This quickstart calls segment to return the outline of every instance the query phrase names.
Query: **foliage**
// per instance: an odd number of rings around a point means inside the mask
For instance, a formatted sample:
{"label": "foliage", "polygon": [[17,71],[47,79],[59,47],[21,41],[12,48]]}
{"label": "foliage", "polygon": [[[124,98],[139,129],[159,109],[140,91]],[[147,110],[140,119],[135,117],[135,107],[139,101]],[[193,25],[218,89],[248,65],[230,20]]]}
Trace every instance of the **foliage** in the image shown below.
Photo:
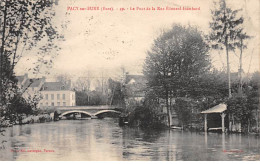
{"label": "foliage", "polygon": [[191,99],[183,98],[178,98],[174,101],[177,103],[174,104],[174,108],[177,114],[178,118],[179,119],[182,126],[187,126],[191,123],[192,119],[192,104]]}
{"label": "foliage", "polygon": [[76,91],[76,105],[79,106],[84,106],[89,105],[88,98],[89,100],[88,96],[89,96],[86,92],[80,91]]}
{"label": "foliage", "polygon": [[[60,37],[56,30],[51,21],[53,16],[55,15],[53,8],[53,0],[44,0],[46,1],[37,0],[33,1],[23,0],[16,1],[12,0],[5,0],[0,2],[0,39],[0,46],[1,44],[0,53],[0,77],[1,80],[0,85],[0,93],[1,106],[4,106],[7,102],[7,96],[11,94],[14,96],[16,94],[14,76],[14,69],[19,60],[23,56],[24,50],[31,50],[36,46],[39,48],[35,56],[37,60],[34,64],[36,64],[32,71],[35,74],[40,72],[40,69],[44,70],[43,67],[50,68],[52,64],[52,61],[56,53],[59,48],[53,43]],[[13,89],[12,93],[8,92]]]}
{"label": "foliage", "polygon": [[229,97],[231,97],[231,84],[230,77],[229,56],[229,51],[234,49],[240,45],[240,38],[243,36],[247,36],[242,32],[243,30],[242,25],[244,21],[244,19],[242,16],[240,17],[237,16],[240,10],[232,10],[231,8],[227,7],[225,0],[220,0],[219,4],[217,5],[215,1],[215,9],[211,11],[212,16],[212,20],[210,23],[211,32],[208,39],[211,44],[212,49],[218,49],[223,50],[224,48],[226,49],[227,63],[228,85],[228,89]]}
{"label": "foliage", "polygon": [[197,86],[196,88],[192,88],[193,94],[194,95],[193,98],[199,100],[204,100],[205,98],[210,99],[220,100],[222,101],[228,96],[227,93],[226,81],[227,81],[226,77],[226,73],[214,69],[211,71],[209,71],[201,76],[197,81]]}
{"label": "foliage", "polygon": [[248,110],[252,112],[252,116],[251,121],[252,119],[252,124],[256,124],[257,131],[259,132],[259,120],[260,116],[259,103],[259,92],[260,78],[260,74],[259,72],[255,72],[250,80],[250,81],[247,88],[246,89],[245,94],[247,97],[247,106]]}
{"label": "foliage", "polygon": [[206,72],[208,71],[210,64],[209,62],[208,47],[204,40],[203,40],[201,32],[199,32],[197,28],[191,27],[185,27],[178,25],[174,25],[170,31],[165,32],[155,40],[153,45],[151,51],[148,51],[148,55],[145,62],[144,69],[144,73],[148,81],[148,86],[153,89],[156,90],[160,93],[160,97],[164,97],[168,95],[165,93],[171,91],[175,96],[179,96],[192,95],[194,92],[190,89],[195,88],[198,78]]}
{"label": "foliage", "polygon": [[93,91],[86,92],[84,91],[76,91],[76,105],[79,106],[96,105],[106,105],[107,103],[107,96],[102,94],[101,92]]}
{"label": "foliage", "polygon": [[11,100],[9,106],[8,104],[8,109],[6,113],[5,112],[5,117],[10,119],[11,122],[14,121],[18,120],[20,118],[19,115],[24,114],[28,115],[33,113],[32,107],[30,105],[21,95],[15,95],[13,99]]}
{"label": "foliage", "polygon": [[235,120],[233,121],[238,121],[243,123],[247,122],[247,119],[250,118],[250,113],[252,113],[248,110],[246,104],[247,106],[247,98],[245,97],[237,96],[235,95],[227,101],[228,109],[228,113],[234,114]]}
{"label": "foliage", "polygon": [[[49,66],[52,62],[52,60],[47,60],[46,55],[52,50],[58,50],[57,44],[53,44],[56,39],[60,37],[52,23],[52,18],[55,14],[53,7],[53,0],[47,0],[43,1],[39,0],[34,1],[20,0],[18,1],[6,0],[1,3],[0,10],[1,16],[1,22],[3,22],[1,25],[1,33],[2,43],[1,55],[6,55],[11,60],[13,69],[16,64],[23,55],[23,50],[32,50],[34,46],[39,46],[39,50],[37,54],[38,60],[36,63],[42,63]],[[41,66],[37,64],[33,71],[34,73],[38,72]],[[46,42],[46,44],[42,44],[40,41]],[[53,53],[52,55],[48,57],[53,57]]]}
{"label": "foliage", "polygon": [[38,92],[32,95],[29,94],[29,95],[26,100],[27,100],[27,102],[31,107],[34,112],[38,110],[37,108],[39,103],[42,98],[42,95]]}
{"label": "foliage", "polygon": [[238,14],[240,10],[232,10],[231,8],[227,7],[225,0],[220,0],[220,1],[217,5],[215,1],[215,9],[211,11],[212,16],[212,20],[210,23],[211,33],[209,37],[211,44],[212,48],[219,49],[223,50],[225,46],[228,50],[234,50],[239,43],[240,45],[240,41],[238,40],[238,36],[240,36],[242,31],[242,25],[244,21],[243,17],[238,17],[237,14]]}
{"label": "foliage", "polygon": [[150,52],[148,50],[143,70],[148,82],[148,88],[152,89],[158,97],[166,100],[167,109],[169,112],[169,107],[168,98],[173,97],[186,97],[184,96],[192,97],[200,95],[203,90],[203,85],[201,89],[199,82],[203,74],[207,73],[210,67],[210,61],[208,51],[209,49],[207,45],[202,36],[202,33],[196,28],[190,26],[186,27],[179,25],[173,25],[172,29],[168,31],[164,32],[155,40]]}
{"label": "foliage", "polygon": [[234,117],[234,121],[238,122],[242,124],[242,129],[245,131],[246,128],[248,132],[249,130],[248,128],[253,126],[259,124],[258,116],[259,114],[259,89],[258,91],[260,77],[259,72],[255,72],[250,80],[246,85],[245,89],[245,93],[242,97],[240,94],[236,94],[231,98],[227,101],[228,109],[228,113],[232,114]]}
{"label": "foliage", "polygon": [[159,129],[163,127],[165,127],[165,125],[160,122],[158,116],[159,115],[154,114],[153,111],[148,108],[144,106],[137,106],[129,116],[129,125],[132,126],[137,126],[143,128],[148,128]]}
{"label": "foliage", "polygon": [[151,111],[157,115],[160,112],[158,111],[159,105],[159,98],[153,90],[150,90],[146,92],[144,103],[144,106],[151,110]]}
{"label": "foliage", "polygon": [[125,98],[125,96],[122,90],[121,83],[117,81],[110,79],[108,81],[108,87],[110,91],[110,93],[108,99],[109,100],[108,104],[113,105],[125,106],[124,96]]}
{"label": "foliage", "polygon": [[90,105],[105,105],[107,102],[107,96],[102,93],[103,92],[95,91],[96,90],[90,92]]}
{"label": "foliage", "polygon": [[5,108],[6,108],[6,104],[12,99],[17,92],[17,88],[18,89],[16,85],[17,81],[10,68],[11,68],[11,64],[9,59],[5,56],[3,56],[1,62],[2,66],[1,70],[0,87],[0,107]]}

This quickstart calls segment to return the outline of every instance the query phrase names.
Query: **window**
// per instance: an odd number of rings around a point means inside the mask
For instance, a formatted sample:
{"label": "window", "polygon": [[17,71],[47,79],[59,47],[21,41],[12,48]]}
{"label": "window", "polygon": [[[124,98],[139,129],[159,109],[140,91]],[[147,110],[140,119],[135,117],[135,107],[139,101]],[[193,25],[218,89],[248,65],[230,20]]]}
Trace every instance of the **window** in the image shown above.
{"label": "window", "polygon": [[63,106],[66,106],[66,102],[63,102]]}
{"label": "window", "polygon": [[48,106],[48,102],[46,102],[46,106]]}
{"label": "window", "polygon": [[48,94],[45,94],[45,99],[48,100]]}
{"label": "window", "polygon": [[54,106],[54,102],[52,102],[51,105]]}
{"label": "window", "polygon": [[57,106],[60,106],[60,102],[57,102]]}
{"label": "window", "polygon": [[54,94],[51,94],[51,100],[54,100]]}
{"label": "window", "polygon": [[65,94],[63,94],[63,100],[65,100]]}
{"label": "window", "polygon": [[59,101],[60,97],[60,94],[57,94],[57,98]]}

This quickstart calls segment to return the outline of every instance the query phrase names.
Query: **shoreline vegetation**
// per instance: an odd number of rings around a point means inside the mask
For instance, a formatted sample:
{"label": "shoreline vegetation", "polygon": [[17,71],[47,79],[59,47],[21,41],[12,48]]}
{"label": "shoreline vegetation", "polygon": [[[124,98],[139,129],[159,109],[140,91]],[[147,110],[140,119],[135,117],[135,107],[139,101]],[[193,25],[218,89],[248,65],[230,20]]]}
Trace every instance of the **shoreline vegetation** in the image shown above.
{"label": "shoreline vegetation", "polygon": [[1,128],[10,127],[14,125],[22,125],[26,124],[41,123],[49,122],[54,121],[54,113],[49,113],[51,114],[43,114],[33,115],[23,116],[19,116],[17,120],[11,122],[10,120],[6,119],[2,119],[1,122]]}
{"label": "shoreline vegetation", "polygon": [[[181,131],[198,132],[204,132],[204,130],[203,126],[200,126],[200,123],[196,124],[193,124],[193,126],[185,127],[171,126],[169,127],[165,124],[159,121],[152,122],[154,121],[150,120],[146,121],[147,117],[146,118],[142,116],[141,117],[136,115],[137,111],[135,114],[132,114],[127,117],[128,118],[124,117],[127,119],[127,124],[120,124],[120,120],[122,117],[119,117],[118,122],[120,127],[127,126],[131,128],[139,128],[145,131],[146,130],[164,131],[165,130]],[[6,119],[1,119],[0,121],[1,125],[0,128],[6,128],[11,127],[15,125],[21,125],[39,123],[44,123],[48,122],[57,121],[59,120],[58,117],[57,113],[53,112],[51,113],[45,113],[34,115],[30,115],[26,116],[26,115],[19,116],[17,120],[10,122],[10,120]],[[226,134],[234,134],[255,135],[259,136],[259,133],[251,131],[250,132],[242,131],[244,132],[232,131],[227,131]],[[216,130],[212,131],[208,131],[208,132],[213,133],[223,133],[219,130],[220,131]],[[81,119],[74,119],[77,120],[83,120]],[[149,113],[148,115],[145,116],[149,116]]]}

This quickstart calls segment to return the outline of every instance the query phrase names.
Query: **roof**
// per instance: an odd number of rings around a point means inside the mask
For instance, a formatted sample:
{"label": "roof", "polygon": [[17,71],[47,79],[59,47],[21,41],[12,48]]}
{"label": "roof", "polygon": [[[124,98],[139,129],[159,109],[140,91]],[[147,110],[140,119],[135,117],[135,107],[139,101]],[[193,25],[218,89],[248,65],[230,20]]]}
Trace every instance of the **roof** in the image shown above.
{"label": "roof", "polygon": [[146,80],[144,76],[142,75],[126,75],[126,84],[127,84],[132,80],[136,81],[134,82],[137,83],[144,83],[145,85],[146,81]]}
{"label": "roof", "polygon": [[24,76],[18,76],[14,77],[18,80],[18,83],[22,83],[24,79]]}
{"label": "roof", "polygon": [[144,97],[146,88],[146,82],[147,82],[144,76],[142,75],[126,75],[126,82],[125,80],[126,86],[125,84],[126,93],[128,96],[135,97]]}
{"label": "roof", "polygon": [[68,90],[70,89],[69,86],[64,85],[62,82],[45,82],[43,85],[43,90],[48,91],[55,91],[64,90]]}
{"label": "roof", "polygon": [[227,105],[225,104],[220,104],[218,105],[217,105],[209,109],[202,112],[200,112],[206,114],[213,113],[221,113],[225,111],[226,109],[227,111]]}
{"label": "roof", "polygon": [[34,78],[32,79],[27,79],[23,86],[25,87],[29,87],[27,86],[32,87],[42,87],[40,86],[41,84],[44,80],[44,78]]}

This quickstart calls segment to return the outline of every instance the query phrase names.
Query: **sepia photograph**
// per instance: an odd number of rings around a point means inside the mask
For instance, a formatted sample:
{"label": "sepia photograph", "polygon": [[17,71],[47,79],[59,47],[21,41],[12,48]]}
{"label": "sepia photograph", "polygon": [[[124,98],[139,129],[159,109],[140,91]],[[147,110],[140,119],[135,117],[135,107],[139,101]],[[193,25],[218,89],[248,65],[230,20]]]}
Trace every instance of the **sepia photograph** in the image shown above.
{"label": "sepia photograph", "polygon": [[255,0],[0,0],[0,162],[7,161],[104,161],[185,161],[260,161],[260,69],[260,0]]}

